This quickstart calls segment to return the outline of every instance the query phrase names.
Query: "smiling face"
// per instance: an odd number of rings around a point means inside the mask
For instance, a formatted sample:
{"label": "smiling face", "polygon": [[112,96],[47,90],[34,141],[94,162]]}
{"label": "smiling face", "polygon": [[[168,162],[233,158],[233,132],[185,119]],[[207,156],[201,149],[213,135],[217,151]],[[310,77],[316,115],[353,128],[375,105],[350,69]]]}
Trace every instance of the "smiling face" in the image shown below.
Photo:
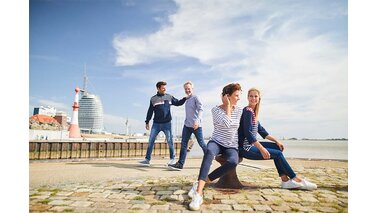
{"label": "smiling face", "polygon": [[193,89],[191,84],[185,84],[184,87],[185,92],[188,96],[192,95]]}
{"label": "smiling face", "polygon": [[250,107],[255,108],[256,106],[260,101],[260,96],[259,92],[255,90],[250,90],[252,91],[249,91],[248,95],[248,99],[249,105]]}
{"label": "smiling face", "polygon": [[164,95],[166,91],[166,85],[161,85],[158,89],[159,94],[160,94]]}

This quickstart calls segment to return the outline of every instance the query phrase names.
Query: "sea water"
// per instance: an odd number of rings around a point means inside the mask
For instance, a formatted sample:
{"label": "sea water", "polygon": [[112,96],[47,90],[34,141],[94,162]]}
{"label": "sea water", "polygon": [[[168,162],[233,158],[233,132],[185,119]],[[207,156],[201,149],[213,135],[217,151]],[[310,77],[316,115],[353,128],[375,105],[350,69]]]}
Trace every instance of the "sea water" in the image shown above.
{"label": "sea water", "polygon": [[[284,156],[288,158],[293,158],[316,159],[321,159],[344,160],[348,160],[348,140],[280,140],[284,145]],[[201,158],[203,155],[202,149],[199,146],[195,139],[194,144],[191,151],[187,155],[188,157],[197,158]]]}

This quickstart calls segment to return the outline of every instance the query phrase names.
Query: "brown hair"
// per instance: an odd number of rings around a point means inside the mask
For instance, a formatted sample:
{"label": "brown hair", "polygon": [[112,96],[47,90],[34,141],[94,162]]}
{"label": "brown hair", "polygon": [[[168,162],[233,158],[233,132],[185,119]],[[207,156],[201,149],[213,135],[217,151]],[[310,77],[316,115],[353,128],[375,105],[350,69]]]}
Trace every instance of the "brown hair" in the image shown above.
{"label": "brown hair", "polygon": [[256,88],[252,88],[248,90],[247,99],[249,96],[250,92],[254,91],[258,93],[259,97],[259,101],[256,106],[254,110],[254,114],[255,114],[256,121],[258,121],[259,110],[260,106],[261,98],[261,92]]}
{"label": "brown hair", "polygon": [[231,96],[235,91],[240,90],[241,92],[241,87],[239,83],[232,83],[227,85],[223,88],[222,92],[222,96],[226,95],[227,94]]}
{"label": "brown hair", "polygon": [[159,81],[158,83],[157,81],[156,88],[158,89],[163,85],[167,85],[167,83],[163,81]]}

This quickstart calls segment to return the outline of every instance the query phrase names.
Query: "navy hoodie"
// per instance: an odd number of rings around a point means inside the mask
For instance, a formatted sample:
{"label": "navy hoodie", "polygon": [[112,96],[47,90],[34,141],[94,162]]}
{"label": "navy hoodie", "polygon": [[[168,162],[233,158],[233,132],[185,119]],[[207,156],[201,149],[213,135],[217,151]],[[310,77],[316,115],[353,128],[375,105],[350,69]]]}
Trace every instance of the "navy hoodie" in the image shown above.
{"label": "navy hoodie", "polygon": [[152,117],[153,113],[155,114],[153,120],[154,122],[159,123],[166,123],[171,121],[172,119],[171,115],[170,108],[171,105],[180,106],[184,104],[186,100],[185,96],[183,99],[179,100],[169,94],[165,94],[163,95],[158,93],[152,97],[151,96],[149,109],[148,109],[146,118],[145,123],[148,124]]}

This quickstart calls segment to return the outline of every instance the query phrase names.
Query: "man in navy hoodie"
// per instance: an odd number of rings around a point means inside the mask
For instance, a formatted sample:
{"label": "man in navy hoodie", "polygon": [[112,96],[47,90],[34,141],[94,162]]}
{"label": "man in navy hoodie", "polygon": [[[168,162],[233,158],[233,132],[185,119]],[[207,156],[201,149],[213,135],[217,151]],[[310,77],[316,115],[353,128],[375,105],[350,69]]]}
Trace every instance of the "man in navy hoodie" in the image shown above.
{"label": "man in navy hoodie", "polygon": [[153,123],[150,134],[148,146],[145,159],[138,162],[142,165],[146,166],[150,166],[151,154],[154,146],[155,140],[160,131],[164,132],[169,147],[170,159],[169,164],[173,164],[175,160],[172,131],[171,124],[172,117],[170,110],[171,105],[180,106],[184,104],[186,100],[186,97],[180,100],[177,99],[171,95],[166,93],[166,87],[167,83],[162,81],[158,81],[156,85],[157,90],[157,94],[151,97],[150,104],[145,121],[146,125],[145,127],[148,131],[150,128],[149,123],[154,113]]}

